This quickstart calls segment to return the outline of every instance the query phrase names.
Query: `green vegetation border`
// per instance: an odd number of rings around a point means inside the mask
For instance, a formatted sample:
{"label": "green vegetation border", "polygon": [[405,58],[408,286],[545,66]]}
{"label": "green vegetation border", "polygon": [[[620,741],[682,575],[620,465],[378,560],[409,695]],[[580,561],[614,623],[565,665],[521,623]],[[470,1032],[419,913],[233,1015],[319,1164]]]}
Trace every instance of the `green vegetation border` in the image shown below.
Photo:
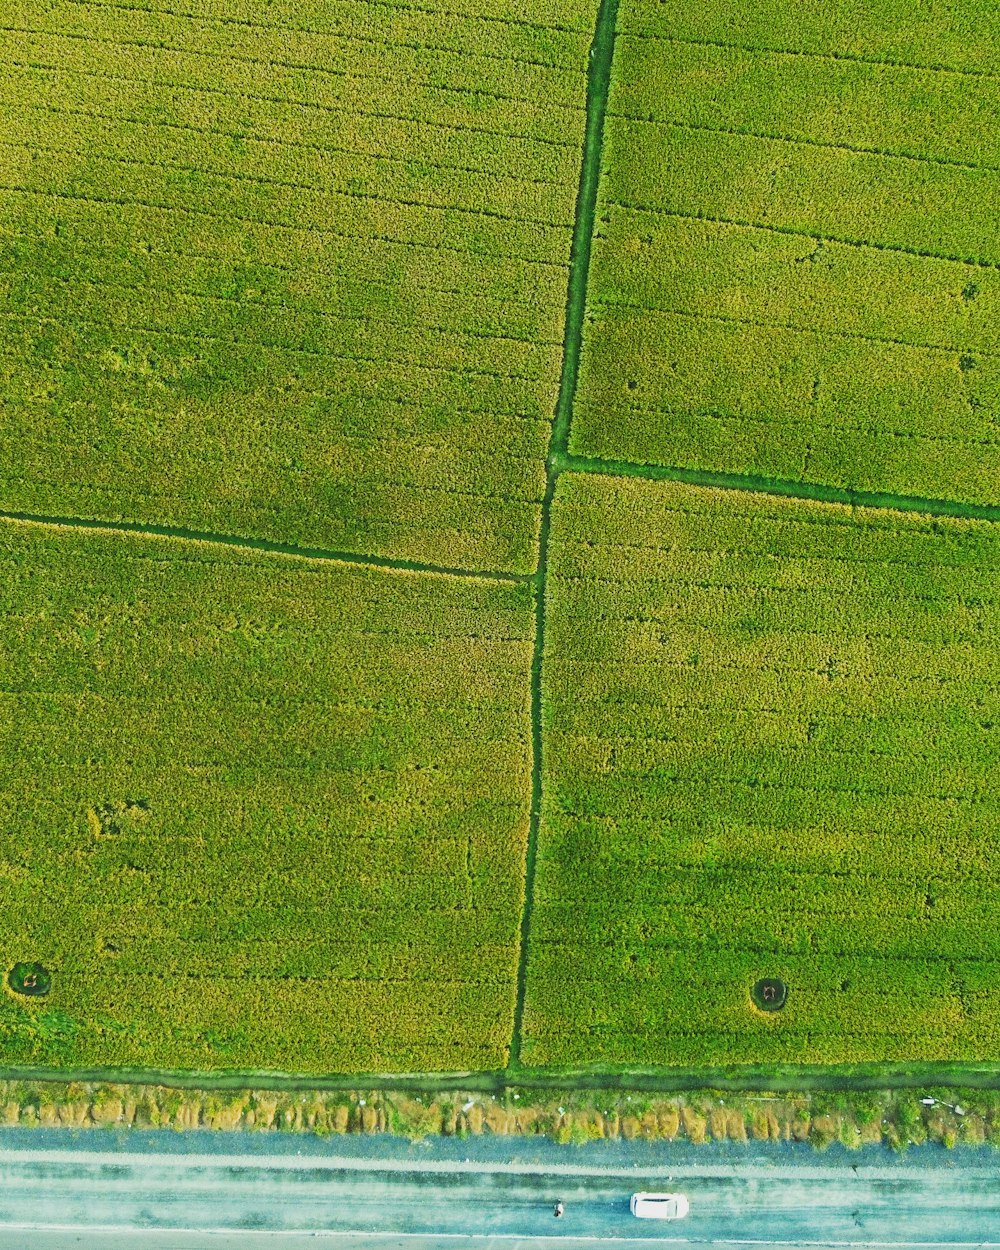
{"label": "green vegetation border", "polygon": [[917,1064],[760,1066],[722,1069],[688,1068],[671,1069],[509,1069],[487,1072],[306,1075],[268,1071],[235,1070],[210,1072],[104,1068],[62,1069],[29,1066],[0,1068],[0,1081],[51,1082],[61,1084],[88,1082],[159,1086],[176,1089],[228,1090],[353,1091],[358,1089],[433,1093],[464,1091],[501,1095],[514,1090],[577,1092],[640,1091],[650,1093],[681,1093],[708,1089],[738,1093],[752,1092],[897,1090],[944,1086],[1000,1091],[1000,1064],[965,1064],[941,1062]]}
{"label": "green vegetation border", "polygon": [[542,503],[535,577],[535,641],[531,670],[532,785],[519,958],[514,1023],[508,1062],[513,1068],[519,1065],[527,984],[528,951],[542,801],[542,669],[545,629],[545,603],[549,534],[557,479],[567,448],[579,370],[605,124],[616,35],[618,0],[600,0],[588,65],[585,134],[569,266],[561,375],[546,464],[546,486]]}
{"label": "green vegetation border", "polygon": [[347,565],[401,571],[436,574],[470,579],[516,583],[532,582],[533,575],[489,570],[479,571],[407,560],[319,548],[306,547],[263,539],[178,527],[117,520],[46,515],[20,512],[0,511],[0,520],[42,526],[171,538],[233,548],[266,552]]}
{"label": "green vegetation border", "polygon": [[974,504],[959,501],[853,490],[820,483],[811,483],[705,470],[663,466],[629,461],[617,461],[566,454],[554,457],[553,470],[554,474],[569,473],[668,481],[697,486],[778,496],[812,502],[844,504],[848,506],[907,512],[917,512],[925,515],[994,521],[1000,521],[1000,505]]}

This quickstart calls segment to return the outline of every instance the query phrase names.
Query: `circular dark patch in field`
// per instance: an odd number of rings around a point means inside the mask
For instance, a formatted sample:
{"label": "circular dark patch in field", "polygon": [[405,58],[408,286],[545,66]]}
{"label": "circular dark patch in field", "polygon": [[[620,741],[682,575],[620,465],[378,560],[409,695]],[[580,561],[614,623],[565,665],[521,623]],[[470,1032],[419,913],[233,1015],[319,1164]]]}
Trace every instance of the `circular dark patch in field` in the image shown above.
{"label": "circular dark patch in field", "polygon": [[756,1006],[763,1011],[776,1011],[781,1009],[785,1004],[787,997],[787,985],[779,979],[773,978],[764,978],[756,982],[752,988],[751,995]]}
{"label": "circular dark patch in field", "polygon": [[19,994],[27,996],[38,996],[48,994],[51,984],[51,974],[38,963],[17,963],[8,974],[8,984],[13,991]]}

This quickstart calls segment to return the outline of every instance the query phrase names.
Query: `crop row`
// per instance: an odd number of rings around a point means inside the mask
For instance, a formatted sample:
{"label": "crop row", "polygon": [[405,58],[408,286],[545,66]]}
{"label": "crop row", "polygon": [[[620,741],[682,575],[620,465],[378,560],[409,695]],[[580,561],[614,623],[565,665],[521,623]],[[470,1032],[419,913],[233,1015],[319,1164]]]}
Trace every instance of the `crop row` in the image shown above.
{"label": "crop row", "polygon": [[[413,326],[378,311],[304,308],[287,303],[220,295],[196,289],[170,291],[165,297],[142,282],[130,287],[99,278],[71,276],[40,280],[34,276],[35,309],[23,317],[34,325],[51,319],[74,325],[104,327],[100,316],[106,312],[109,292],[115,300],[114,329],[189,338],[196,343],[228,343],[234,350],[268,348],[273,351],[349,360],[356,356],[362,359],[385,348],[386,337],[405,329],[407,337],[401,345],[417,366],[437,348],[437,366],[460,372],[472,339],[479,349],[474,371],[515,383],[552,375],[551,340],[539,341],[529,336],[484,329],[469,331],[449,324],[450,317]],[[181,331],[164,322],[164,305],[204,318],[205,330]],[[60,317],[60,304],[70,298],[73,309]],[[16,322],[16,314],[5,314],[5,319]]]}
{"label": "crop row", "polygon": [[902,253],[705,220],[693,216],[659,217],[605,204],[594,243],[594,255],[599,258],[588,289],[592,303],[630,309],[669,310],[798,329],[822,337],[855,339],[889,349],[910,347],[977,356],[999,351],[1000,271]]}
{"label": "crop row", "polygon": [[[495,256],[463,247],[421,242],[384,233],[370,236],[260,222],[245,224],[246,237],[260,253],[247,261],[234,247],[233,240],[214,236],[210,222],[191,239],[192,228],[202,224],[164,209],[125,203],[98,215],[86,200],[66,198],[58,204],[59,234],[54,237],[44,221],[25,222],[26,230],[12,229],[4,235],[4,272],[26,268],[32,246],[45,249],[39,277],[107,282],[117,280],[126,288],[144,284],[155,291],[196,290],[207,297],[246,299],[251,308],[257,300],[295,302],[297,307],[322,313],[330,304],[331,289],[346,309],[387,318],[427,307],[428,316],[446,316],[459,328],[476,326],[461,284],[474,272],[481,282],[481,328],[550,338],[557,324],[551,305],[564,274],[559,264],[541,265],[529,257]],[[21,193],[0,188],[0,200],[16,218]],[[57,241],[63,232],[72,231],[79,246],[72,253]],[[451,295],[448,308],[439,312],[436,295]],[[398,274],[404,267],[412,281],[400,289]]]}
{"label": "crop row", "polygon": [[[231,6],[213,6],[213,13],[200,19],[165,7],[112,4],[98,0],[82,5],[63,0],[42,12],[28,0],[19,0],[4,11],[11,28],[67,42],[129,46],[138,52],[157,50],[203,62],[217,62],[330,72],[380,70],[389,51],[418,78],[442,70],[472,89],[496,79],[550,103],[572,103],[582,71],[577,60],[580,43],[590,39],[592,20],[590,12],[576,0],[560,3],[563,29],[487,20],[477,14],[429,5],[416,7],[338,0],[313,16],[296,12],[287,23],[259,12],[241,17],[231,14]],[[569,28],[565,20],[578,20],[576,29]]]}
{"label": "crop row", "polygon": [[[1000,601],[992,595],[1000,549],[989,524],[912,517],[645,481],[566,475],[559,479],[550,540],[544,675],[543,813],[529,955],[523,1059],[538,1064],[621,1063],[633,1065],[983,1057],[1000,1037],[1000,996],[996,988],[998,877],[991,852],[1000,772]],[[768,975],[787,981],[788,1004],[772,1017],[753,1007],[749,987]]]}
{"label": "crop row", "polygon": [[[718,44],[622,35],[615,51],[628,65],[628,72],[616,75],[615,110],[620,115],[646,116],[668,123],[728,129],[782,137],[787,141],[867,150],[887,161],[936,161],[995,166],[1000,164],[1000,144],[993,121],[1000,106],[1000,83],[992,76],[931,73],[911,68],[894,69],[878,63],[832,57],[827,59]],[[913,107],[916,94],[922,106]]]}
{"label": "crop row", "polygon": [[0,762],[8,852],[0,885],[3,950],[43,961],[54,987],[34,1012],[7,996],[0,1005],[0,1036],[7,1061],[203,1067],[273,1067],[309,1071],[498,1066],[504,1060],[512,1019],[530,768],[526,707],[533,629],[530,588],[338,566],[149,538],[86,534],[8,523],[1,530],[0,650],[5,675],[0,714],[10,746]]}
{"label": "crop row", "polygon": [[[392,94],[393,73],[381,78],[348,75],[341,94],[325,102],[307,89],[308,81],[297,89],[280,81],[265,94],[250,89],[254,81],[226,86],[202,84],[151,73],[143,77],[94,64],[93,58],[62,57],[63,49],[22,47],[5,62],[5,94],[26,82],[31,90],[17,102],[33,101],[37,107],[66,113],[82,103],[94,117],[109,113],[138,126],[199,131],[214,129],[224,136],[306,148],[328,133],[331,146],[345,146],[348,140],[369,142],[375,152],[391,153],[393,135],[400,136],[400,147],[419,139],[432,145],[430,149],[472,162],[482,150],[483,137],[492,135],[505,140],[506,153],[496,153],[502,167],[517,168],[515,157],[521,155],[533,173],[540,155],[549,157],[548,174],[556,172],[571,143],[565,137],[566,108],[559,111],[556,124],[547,125],[544,110],[536,117],[531,99],[482,88],[472,92],[413,80],[404,99]],[[167,91],[187,110],[166,109],[161,100]]]}
{"label": "crop row", "polygon": [[681,0],[624,0],[619,11],[619,29],[632,34],[717,47],[732,46],[752,51],[783,50],[808,62],[851,61],[892,69],[911,68],[920,73],[924,88],[943,75],[966,75],[978,80],[991,75],[1000,38],[1000,19],[989,4],[972,4],[959,11],[928,4],[917,11],[905,0],[893,0],[863,8],[847,0],[783,0],[758,10],[740,5],[738,22],[734,20],[734,0],[708,0],[694,8]]}
{"label": "crop row", "polygon": [[[392,155],[388,145],[381,151],[359,144],[338,150],[328,146],[322,154],[288,151],[284,146],[225,143],[227,136],[214,131],[206,137],[164,128],[147,135],[127,122],[116,123],[114,134],[132,136],[126,153],[118,143],[94,141],[93,129],[102,119],[91,114],[65,115],[48,110],[20,111],[20,115],[4,133],[4,147],[32,151],[39,185],[44,177],[86,195],[107,183],[109,165],[121,171],[121,194],[163,198],[185,189],[186,179],[212,190],[211,205],[224,212],[230,195],[244,209],[252,208],[254,191],[270,193],[269,211],[279,218],[294,212],[293,221],[306,227],[319,224],[314,213],[338,196],[417,209],[447,209],[458,217],[465,214],[507,222],[513,249],[552,260],[543,228],[565,226],[566,221],[546,215],[554,194],[574,189],[572,182],[528,177],[467,165],[435,161],[428,156],[420,162]],[[70,184],[64,178],[67,163],[78,165],[84,148],[93,164],[88,177],[81,170]],[[538,235],[524,227],[539,226]]]}
{"label": "crop row", "polygon": [[[557,123],[565,121],[567,108],[557,109],[554,123],[545,109],[534,110],[532,99],[479,85],[473,90],[411,76],[405,98],[393,93],[395,67],[383,55],[381,75],[344,71],[315,84],[303,71],[283,78],[280,65],[268,65],[270,85],[261,92],[259,71],[220,86],[218,66],[211,66],[203,81],[192,80],[188,65],[177,66],[176,78],[166,71],[164,52],[153,60],[159,72],[137,73],[117,64],[109,68],[74,45],[68,48],[25,33],[4,64],[4,94],[13,96],[24,83],[27,89],[14,99],[64,113],[82,107],[94,116],[109,113],[140,126],[203,131],[213,127],[223,135],[306,148],[328,135],[331,146],[343,145],[348,138],[370,142],[375,150],[391,151],[393,135],[410,144],[418,135],[433,154],[474,160],[482,151],[483,138],[492,135],[504,139],[506,151],[494,153],[503,167],[517,168],[511,156],[522,155],[531,172],[556,172],[571,144]],[[190,117],[163,104],[165,90],[190,108]],[[537,162],[547,155],[551,163],[539,169]]]}
{"label": "crop row", "polygon": [[611,200],[673,212],[699,213],[709,217],[732,218],[795,230],[998,263],[1000,254],[990,248],[1000,170],[888,160],[875,153],[805,145],[725,131],[709,131],[613,117],[605,143],[608,174],[603,193]]}

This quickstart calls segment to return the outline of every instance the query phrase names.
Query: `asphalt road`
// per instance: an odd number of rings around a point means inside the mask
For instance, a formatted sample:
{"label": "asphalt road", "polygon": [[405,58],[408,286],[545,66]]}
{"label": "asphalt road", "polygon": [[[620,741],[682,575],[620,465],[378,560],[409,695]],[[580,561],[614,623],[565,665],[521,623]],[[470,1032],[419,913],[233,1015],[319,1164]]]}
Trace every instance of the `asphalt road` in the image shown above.
{"label": "asphalt road", "polygon": [[[466,1245],[484,1250],[582,1250],[598,1241],[624,1246],[652,1240],[665,1244],[768,1246],[1000,1246],[1000,1167],[989,1154],[968,1155],[962,1162],[913,1153],[901,1162],[879,1152],[838,1159],[769,1147],[749,1148],[725,1161],[708,1149],[669,1151],[522,1148],[513,1142],[449,1142],[420,1146],[375,1139],[360,1145],[337,1138],[293,1155],[286,1143],[274,1154],[263,1137],[223,1154],[234,1139],[145,1142],[143,1148],[95,1149],[94,1137],[32,1139],[30,1134],[13,1144],[0,1136],[0,1250],[89,1250],[134,1247],[138,1250],[252,1250],[256,1246],[292,1250],[326,1244],[352,1250],[396,1246],[409,1250],[439,1250]],[[628,1197],[636,1189],[681,1189],[692,1203],[689,1218],[670,1224],[633,1219]],[[561,1221],[551,1215],[557,1198],[567,1207]]]}

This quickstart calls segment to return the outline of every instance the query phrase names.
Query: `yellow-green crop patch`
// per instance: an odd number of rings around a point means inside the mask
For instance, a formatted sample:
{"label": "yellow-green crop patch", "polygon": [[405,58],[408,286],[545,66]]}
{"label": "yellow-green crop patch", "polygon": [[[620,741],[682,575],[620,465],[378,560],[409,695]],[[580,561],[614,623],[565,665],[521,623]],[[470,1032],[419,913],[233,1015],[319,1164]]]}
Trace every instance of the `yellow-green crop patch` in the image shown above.
{"label": "yellow-green crop patch", "polygon": [[512,1025],[530,773],[529,674],[533,632],[530,590],[526,586],[336,565],[165,539],[72,531],[0,524],[1,792],[0,947],[8,963],[37,959],[51,975],[51,992],[39,999],[0,993],[0,1054],[4,1063],[261,1069],[309,1072],[495,1068],[505,1061]]}
{"label": "yellow-green crop patch", "polygon": [[568,262],[583,133],[586,63],[594,12],[583,0],[550,0],[525,20],[518,6],[487,0],[463,16],[446,7],[346,0],[259,4],[220,0],[176,6],[102,0],[10,0],[0,14],[0,300],[2,304],[0,480],[4,508],[44,515],[123,519],[469,568],[532,570],[544,479],[543,463],[558,382]]}
{"label": "yellow-green crop patch", "polygon": [[993,5],[832,4],[791,0],[751,12],[745,5],[621,0],[572,449],[580,454],[961,501],[995,503],[1000,461],[1000,315],[1000,82],[992,71],[1000,41],[1000,23]]}
{"label": "yellow-green crop patch", "polygon": [[[1000,876],[994,851],[1000,808],[1000,599],[1000,534],[991,523],[926,518],[655,482],[566,475],[560,481],[553,513],[546,629],[543,809],[529,955],[523,1060],[532,1064],[716,1065],[749,1063],[990,1058],[1000,1043]],[[788,984],[787,1005],[771,1016],[752,1005],[751,986],[769,976]]]}

